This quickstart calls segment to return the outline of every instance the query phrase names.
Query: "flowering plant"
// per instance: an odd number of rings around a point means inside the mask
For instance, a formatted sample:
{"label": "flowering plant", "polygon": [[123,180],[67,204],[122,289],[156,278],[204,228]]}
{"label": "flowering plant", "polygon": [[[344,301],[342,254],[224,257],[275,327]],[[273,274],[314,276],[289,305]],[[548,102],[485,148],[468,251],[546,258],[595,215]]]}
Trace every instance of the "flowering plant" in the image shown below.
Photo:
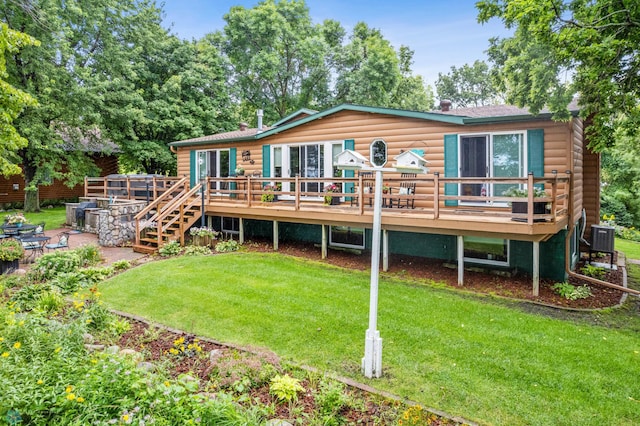
{"label": "flowering plant", "polygon": [[193,227],[189,230],[191,236],[207,237],[216,238],[219,234],[219,232],[214,230],[215,229],[211,228],[204,226],[206,227]]}
{"label": "flowering plant", "polygon": [[5,216],[5,222],[9,224],[27,223],[28,222],[25,216],[21,213],[13,213],[15,214],[10,214]]}
{"label": "flowering plant", "polygon": [[281,189],[281,183],[276,183],[278,184],[268,184],[263,187],[264,192],[261,196],[261,201],[264,202],[272,202],[275,200],[276,196],[273,192],[282,190]]}
{"label": "flowering plant", "polygon": [[[324,192],[328,194],[330,194],[336,192],[340,192],[340,187],[336,184],[332,183],[324,187]],[[324,203],[325,205],[329,205],[331,204],[333,200],[333,196],[329,195],[325,195],[324,198]]]}
{"label": "flowering plant", "polygon": [[4,240],[0,240],[0,261],[14,261],[21,258],[24,254],[24,250],[21,243],[16,240],[10,239],[6,239]]}

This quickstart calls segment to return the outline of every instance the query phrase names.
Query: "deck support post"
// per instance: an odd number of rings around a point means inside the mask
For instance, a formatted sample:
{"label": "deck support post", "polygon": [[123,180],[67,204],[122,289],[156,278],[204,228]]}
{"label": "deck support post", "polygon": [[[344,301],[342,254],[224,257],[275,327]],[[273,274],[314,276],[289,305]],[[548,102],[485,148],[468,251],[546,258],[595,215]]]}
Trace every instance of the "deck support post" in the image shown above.
{"label": "deck support post", "polygon": [[457,238],[457,246],[458,268],[458,285],[461,286],[463,285],[464,275],[464,238],[461,234]]}
{"label": "deck support post", "polygon": [[388,232],[386,229],[382,231],[383,242],[382,246],[383,252],[383,271],[386,272],[388,271],[389,264],[389,260],[388,239]]}
{"label": "deck support post", "polygon": [[279,222],[277,221],[273,221],[273,245],[274,251],[278,251],[279,235]]}
{"label": "deck support post", "polygon": [[240,217],[239,220],[239,244],[243,245],[245,241],[244,228],[244,221],[242,217]]}
{"label": "deck support post", "polygon": [[321,256],[322,260],[327,258],[327,225],[323,224],[321,226],[322,231]]}
{"label": "deck support post", "polygon": [[532,265],[533,271],[533,295],[538,297],[539,293],[540,269],[540,244],[538,241],[534,241],[533,244],[533,267]]}

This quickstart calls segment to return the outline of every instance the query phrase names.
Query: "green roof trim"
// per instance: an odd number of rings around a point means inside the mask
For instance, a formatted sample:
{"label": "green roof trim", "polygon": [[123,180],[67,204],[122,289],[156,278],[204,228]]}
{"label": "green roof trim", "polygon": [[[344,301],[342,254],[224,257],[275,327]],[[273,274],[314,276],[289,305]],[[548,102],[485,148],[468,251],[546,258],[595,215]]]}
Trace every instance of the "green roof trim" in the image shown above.
{"label": "green roof trim", "polygon": [[[435,112],[424,112],[349,104],[342,104],[320,112],[307,109],[301,109],[275,123],[273,127],[260,133],[239,137],[233,137],[196,141],[191,140],[172,142],[168,145],[177,147],[207,145],[234,142],[258,141],[263,138],[271,136],[342,111],[351,111],[389,115],[397,117],[417,119],[459,125],[473,125],[499,123],[548,120],[552,118],[552,113],[542,113],[537,115],[529,114],[505,115],[481,117],[473,117]],[[312,115],[281,125],[292,118],[303,113]],[[571,111],[571,116],[578,116],[578,111]]]}
{"label": "green roof trim", "polygon": [[275,123],[272,124],[272,127],[276,127],[284,123],[285,123],[295,117],[302,114],[313,115],[317,113],[318,113],[318,111],[305,108],[302,108],[288,115]]}

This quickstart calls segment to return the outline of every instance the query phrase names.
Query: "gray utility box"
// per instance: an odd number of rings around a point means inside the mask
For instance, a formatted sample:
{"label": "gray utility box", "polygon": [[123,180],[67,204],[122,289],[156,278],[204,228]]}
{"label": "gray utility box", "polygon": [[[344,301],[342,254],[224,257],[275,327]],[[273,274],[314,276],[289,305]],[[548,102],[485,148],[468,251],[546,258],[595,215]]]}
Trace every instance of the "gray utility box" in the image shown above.
{"label": "gray utility box", "polygon": [[612,266],[613,261],[615,229],[609,226],[593,225],[591,227],[591,240],[589,252],[589,260],[591,263],[591,254],[594,252],[601,252],[610,254],[611,264]]}

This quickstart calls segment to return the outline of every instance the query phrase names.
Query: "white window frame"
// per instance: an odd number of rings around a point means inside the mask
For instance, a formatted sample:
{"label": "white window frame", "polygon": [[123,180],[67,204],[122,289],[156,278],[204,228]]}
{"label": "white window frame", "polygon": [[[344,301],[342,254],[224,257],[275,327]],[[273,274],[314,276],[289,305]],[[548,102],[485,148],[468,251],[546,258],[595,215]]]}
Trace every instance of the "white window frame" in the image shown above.
{"label": "white window frame", "polygon": [[[321,183],[321,187],[319,192],[322,192],[322,188],[332,182],[334,169],[333,164],[333,145],[340,145],[341,151],[344,146],[344,141],[340,140],[331,140],[327,141],[319,141],[270,145],[270,158],[274,159],[270,165],[270,176],[276,176],[275,153],[277,149],[281,150],[281,177],[286,178],[293,177],[289,168],[290,162],[290,148],[294,147],[311,146],[323,146],[323,174],[322,178],[327,180]],[[289,182],[283,182],[282,189],[283,192],[291,192],[291,186]],[[307,196],[306,199],[319,201],[323,200],[323,196]],[[279,195],[279,199],[293,199],[294,195]]]}
{"label": "white window frame", "polygon": [[[493,156],[494,154],[494,136],[505,135],[512,135],[517,134],[522,136],[522,152],[521,165],[522,175],[516,177],[521,178],[527,177],[528,171],[528,142],[526,130],[510,130],[508,131],[471,133],[458,135],[458,166],[461,170],[462,158],[462,139],[470,137],[487,136],[487,151],[486,156],[489,173],[487,178],[491,178],[495,176]],[[460,205],[473,206],[482,206],[507,207],[509,203],[503,202],[491,202],[467,201],[460,199]],[[493,185],[489,185],[485,188],[487,196],[500,196],[500,194],[493,194]],[[462,184],[458,184],[458,194],[462,195]]]}
{"label": "white window frame", "polygon": [[[231,171],[230,167],[231,163],[231,150],[228,148],[224,148],[220,149],[196,150],[196,176],[198,180],[202,180],[201,167],[202,167],[201,156],[203,153],[205,156],[205,162],[204,162],[206,169],[205,175],[208,177],[220,178],[223,177],[228,177],[231,175]],[[227,152],[229,160],[229,176],[220,176],[221,166],[220,168],[221,152]],[[216,176],[210,176],[210,171],[211,167],[209,163],[210,155],[211,152],[216,152],[216,161],[217,163],[215,168],[216,172]],[[212,189],[215,191],[220,189],[218,181],[215,183],[216,187]],[[231,195],[229,194],[225,194],[226,196]],[[210,190],[213,188],[209,188]]]}

